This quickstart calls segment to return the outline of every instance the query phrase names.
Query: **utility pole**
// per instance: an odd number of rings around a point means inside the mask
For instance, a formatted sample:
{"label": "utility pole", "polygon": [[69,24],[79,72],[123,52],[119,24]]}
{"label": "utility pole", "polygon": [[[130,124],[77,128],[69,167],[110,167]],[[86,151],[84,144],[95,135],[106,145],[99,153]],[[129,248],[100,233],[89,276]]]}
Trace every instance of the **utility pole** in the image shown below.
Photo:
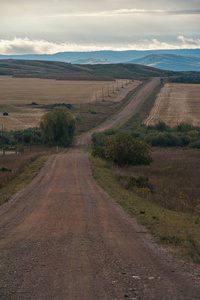
{"label": "utility pole", "polygon": [[103,87],[102,90],[102,101],[104,101],[104,96]]}
{"label": "utility pole", "polygon": [[82,121],[82,100],[80,103],[80,107],[81,119]]}
{"label": "utility pole", "polygon": [[32,143],[31,145],[32,139],[32,135],[30,135],[30,152],[32,149]]}
{"label": "utility pole", "polygon": [[17,154],[17,141],[16,130],[16,126],[15,128],[15,154]]}
{"label": "utility pole", "polygon": [[118,84],[118,79],[117,82],[117,91],[119,91]]}
{"label": "utility pole", "polygon": [[108,87],[108,97],[110,97],[109,88],[109,84]]}
{"label": "utility pole", "polygon": [[22,131],[22,152],[24,155],[24,133]]}
{"label": "utility pole", "polygon": [[2,147],[3,155],[5,155],[4,141],[4,135],[3,137],[4,133],[3,123],[2,125],[2,144],[3,142]]}
{"label": "utility pole", "polygon": [[91,112],[91,108],[90,101],[89,99],[89,112]]}

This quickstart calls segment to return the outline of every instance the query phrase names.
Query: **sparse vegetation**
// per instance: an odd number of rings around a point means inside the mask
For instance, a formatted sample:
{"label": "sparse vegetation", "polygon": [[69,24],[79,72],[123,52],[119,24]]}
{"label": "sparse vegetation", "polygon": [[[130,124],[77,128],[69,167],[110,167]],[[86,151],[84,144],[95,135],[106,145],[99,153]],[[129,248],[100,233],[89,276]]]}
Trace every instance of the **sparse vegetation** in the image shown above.
{"label": "sparse vegetation", "polygon": [[0,205],[7,201],[18,191],[22,189],[36,177],[39,171],[43,166],[50,154],[55,153],[55,149],[49,148],[38,148],[33,147],[31,151],[29,150],[25,151],[25,154],[18,153],[17,155],[13,153],[8,154],[4,156],[0,154]]}
{"label": "sparse vegetation", "polygon": [[139,104],[131,118],[127,120],[128,121],[123,124],[123,128],[127,128],[138,125],[143,123],[143,122],[148,116],[153,106],[160,91],[163,86],[163,80],[161,79],[160,81],[150,93],[143,101],[143,102]]}
{"label": "sparse vegetation", "polygon": [[[189,258],[198,264],[200,261],[200,243],[199,245],[200,236],[199,193],[200,195],[199,185],[200,155],[199,151],[194,152],[179,150],[158,150],[153,152],[153,156],[154,162],[149,166],[138,166],[126,168],[121,168],[111,165],[104,160],[94,158],[90,156],[93,174],[98,183],[132,216],[137,218],[140,223],[146,226],[158,242],[168,246],[176,255]],[[134,183],[130,188],[127,183],[134,181],[131,177],[138,178],[141,176],[144,178],[149,178],[145,181],[152,184],[154,190],[153,194],[148,187],[143,188],[137,187]]]}

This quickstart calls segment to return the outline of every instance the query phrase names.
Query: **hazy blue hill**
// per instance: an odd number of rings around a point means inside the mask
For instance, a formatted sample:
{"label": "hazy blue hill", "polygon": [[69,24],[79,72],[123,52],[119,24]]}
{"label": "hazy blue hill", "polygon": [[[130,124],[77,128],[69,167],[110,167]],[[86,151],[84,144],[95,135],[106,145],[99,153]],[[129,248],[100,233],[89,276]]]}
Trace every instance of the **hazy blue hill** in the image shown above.
{"label": "hazy blue hill", "polygon": [[105,64],[111,64],[113,63],[107,60],[101,59],[90,58],[88,59],[80,59],[75,61],[71,61],[71,64],[76,64],[85,65],[89,64],[90,65]]}
{"label": "hazy blue hill", "polygon": [[180,71],[200,71],[200,57],[183,56],[179,55],[169,54],[154,54],[142,58],[130,61],[130,63],[143,65],[157,68],[165,70]]}
{"label": "hazy blue hill", "polygon": [[200,49],[180,49],[176,50],[160,50],[138,51],[134,50],[124,51],[104,51],[82,52],[63,52],[50,55],[51,54],[46,54],[38,55],[40,54],[20,55],[10,55],[6,56],[4,55],[0,55],[0,59],[13,59],[34,60],[55,61],[70,62],[79,60],[92,59],[106,60],[115,63],[124,63],[136,59],[142,58],[149,55],[156,54],[171,54],[185,56],[200,57]]}

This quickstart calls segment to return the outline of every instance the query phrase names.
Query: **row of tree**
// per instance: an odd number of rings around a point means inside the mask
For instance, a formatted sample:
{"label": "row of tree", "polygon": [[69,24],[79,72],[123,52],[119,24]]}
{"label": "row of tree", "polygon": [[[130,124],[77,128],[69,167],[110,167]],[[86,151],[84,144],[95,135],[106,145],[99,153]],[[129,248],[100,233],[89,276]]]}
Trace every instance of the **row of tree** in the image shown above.
{"label": "row of tree", "polygon": [[[172,128],[167,125],[163,122],[159,122],[153,126],[147,126],[143,125],[139,126],[135,126],[123,129],[123,132],[129,133],[133,137],[139,140],[144,141],[150,144],[154,147],[181,147],[196,148],[200,149],[200,127],[189,125],[191,124],[182,123]],[[92,137],[93,144],[96,146],[103,145],[107,139],[117,133],[117,130],[111,130],[101,133],[94,133]]]}

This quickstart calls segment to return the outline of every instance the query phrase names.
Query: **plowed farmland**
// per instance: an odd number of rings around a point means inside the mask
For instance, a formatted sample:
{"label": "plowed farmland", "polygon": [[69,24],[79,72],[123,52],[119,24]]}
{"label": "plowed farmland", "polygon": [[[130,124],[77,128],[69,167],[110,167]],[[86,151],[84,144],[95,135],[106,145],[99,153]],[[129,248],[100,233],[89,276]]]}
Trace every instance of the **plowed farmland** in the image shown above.
{"label": "plowed farmland", "polygon": [[196,126],[200,126],[200,84],[174,84],[170,83],[165,85],[161,90],[157,98],[154,106],[145,122],[146,125],[153,125],[161,121],[165,122],[168,125],[172,127],[177,125],[181,123],[187,123]]}

